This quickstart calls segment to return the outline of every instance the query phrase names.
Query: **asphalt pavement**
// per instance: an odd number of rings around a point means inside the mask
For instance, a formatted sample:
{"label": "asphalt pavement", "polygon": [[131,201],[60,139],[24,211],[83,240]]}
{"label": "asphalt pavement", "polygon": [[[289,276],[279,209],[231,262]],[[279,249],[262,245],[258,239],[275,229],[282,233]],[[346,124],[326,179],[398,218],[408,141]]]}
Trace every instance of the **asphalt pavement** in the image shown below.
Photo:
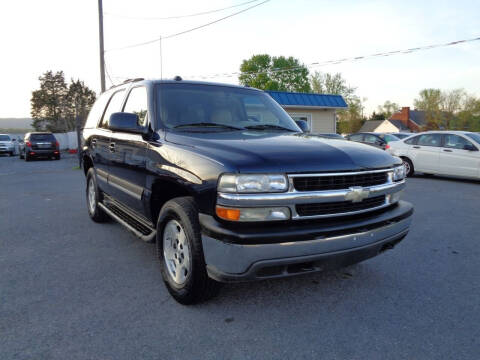
{"label": "asphalt pavement", "polygon": [[368,261],[341,270],[280,280],[225,285],[218,297],[206,303],[189,307],[178,304],[169,295],[161,279],[153,245],[138,240],[116,223],[96,224],[88,218],[85,200],[85,181],[73,155],[58,161],[22,161],[17,157],[0,157],[0,359],[93,359],[97,360],[150,359],[479,359],[480,350],[480,182],[421,176],[409,178],[403,198],[415,204],[415,214],[410,234],[396,248]]}

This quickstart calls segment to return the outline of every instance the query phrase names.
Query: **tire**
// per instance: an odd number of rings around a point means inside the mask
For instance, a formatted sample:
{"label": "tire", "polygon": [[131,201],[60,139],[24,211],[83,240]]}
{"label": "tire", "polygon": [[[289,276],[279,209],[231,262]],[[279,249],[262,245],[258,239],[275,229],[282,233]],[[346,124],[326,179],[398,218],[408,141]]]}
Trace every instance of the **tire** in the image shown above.
{"label": "tire", "polygon": [[26,162],[29,162],[31,159],[31,157],[26,153],[25,152],[25,157],[24,157]]}
{"label": "tire", "polygon": [[101,223],[108,221],[109,217],[98,205],[101,198],[101,194],[98,188],[95,175],[94,168],[90,168],[87,173],[86,182],[87,180],[86,192],[87,208],[89,215],[92,220],[96,222]]}
{"label": "tire", "polygon": [[414,173],[414,168],[413,164],[409,158],[403,157],[402,160],[404,165],[406,169],[406,176],[409,177],[413,175]]}
{"label": "tire", "polygon": [[218,293],[219,283],[209,278],[207,274],[202,245],[200,227],[197,207],[192,197],[180,197],[169,201],[162,207],[157,223],[157,235],[156,239],[157,255],[160,262],[161,274],[168,291],[177,302],[186,305],[197,303],[210,299]]}
{"label": "tire", "polygon": [[22,159],[24,159],[24,157],[20,151],[19,156],[19,158]]}

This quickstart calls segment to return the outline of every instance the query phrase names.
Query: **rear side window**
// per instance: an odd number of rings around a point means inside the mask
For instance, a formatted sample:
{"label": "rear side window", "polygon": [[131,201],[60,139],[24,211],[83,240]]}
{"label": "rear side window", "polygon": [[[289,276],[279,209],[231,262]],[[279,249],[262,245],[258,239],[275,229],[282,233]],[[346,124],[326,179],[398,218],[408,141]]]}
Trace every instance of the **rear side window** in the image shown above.
{"label": "rear side window", "polygon": [[420,135],[417,144],[422,146],[426,146],[437,147],[441,146],[441,135],[439,134],[422,134],[424,135]]}
{"label": "rear side window", "polygon": [[112,96],[103,115],[101,122],[99,126],[103,128],[108,128],[108,122],[111,115],[112,114],[116,112],[120,112],[121,110],[121,105],[123,100],[124,90],[120,90],[120,91],[115,92]]}
{"label": "rear side window", "polygon": [[33,141],[47,141],[51,142],[56,141],[56,140],[53,134],[31,134],[30,136],[30,140]]}
{"label": "rear side window", "polygon": [[145,87],[136,87],[131,90],[129,94],[123,112],[133,113],[137,115],[139,119],[138,121],[138,125],[145,126],[147,122],[147,92]]}
{"label": "rear side window", "polygon": [[109,98],[110,97],[106,94],[102,94],[97,100],[94,104],[90,111],[86,122],[84,128],[95,128],[99,121],[105,109],[105,107]]}

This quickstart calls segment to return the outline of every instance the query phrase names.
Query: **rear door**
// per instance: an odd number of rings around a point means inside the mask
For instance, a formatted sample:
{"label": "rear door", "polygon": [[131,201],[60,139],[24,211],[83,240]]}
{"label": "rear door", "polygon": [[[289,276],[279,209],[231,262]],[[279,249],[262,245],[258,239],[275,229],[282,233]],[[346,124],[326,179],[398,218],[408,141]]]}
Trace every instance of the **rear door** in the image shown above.
{"label": "rear door", "polygon": [[[141,134],[119,132],[113,131],[111,135],[110,143],[111,159],[109,175],[109,185],[113,196],[118,200],[140,214],[145,215],[143,203],[143,195],[146,184],[146,159],[147,143]],[[138,125],[143,126],[148,126],[147,89],[143,86],[138,86],[131,89],[129,93],[122,112],[135,113],[139,119]]]}
{"label": "rear door", "polygon": [[465,150],[465,146],[468,145],[473,146],[478,149],[472,142],[461,136],[454,134],[444,134],[444,140],[442,150],[440,153],[439,169],[442,174],[466,177],[477,177],[480,166],[480,152],[478,151]]}
{"label": "rear door", "polygon": [[439,173],[439,154],[441,150],[442,139],[442,135],[437,133],[427,133],[418,136],[418,138],[415,144],[411,146],[408,152],[409,157],[412,161],[416,171],[434,173]]}
{"label": "rear door", "polygon": [[110,148],[110,144],[111,132],[108,128],[108,121],[112,113],[120,111],[123,101],[125,93],[124,88],[113,93],[110,98],[96,130],[94,134],[91,137],[90,141],[92,152],[93,161],[100,187],[107,193],[111,195],[112,189],[108,182],[108,178],[110,170],[110,166],[112,159],[112,152]]}

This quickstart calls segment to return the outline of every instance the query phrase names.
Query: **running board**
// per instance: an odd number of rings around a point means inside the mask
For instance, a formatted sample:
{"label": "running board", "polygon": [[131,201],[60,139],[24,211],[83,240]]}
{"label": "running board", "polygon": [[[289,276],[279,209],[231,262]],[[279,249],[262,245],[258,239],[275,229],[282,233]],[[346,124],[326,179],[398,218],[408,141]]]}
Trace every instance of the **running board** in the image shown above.
{"label": "running board", "polygon": [[136,236],[146,242],[153,242],[155,238],[156,234],[156,230],[139,221],[133,217],[123,211],[117,206],[110,203],[108,206],[102,203],[98,203],[98,205],[102,210]]}

